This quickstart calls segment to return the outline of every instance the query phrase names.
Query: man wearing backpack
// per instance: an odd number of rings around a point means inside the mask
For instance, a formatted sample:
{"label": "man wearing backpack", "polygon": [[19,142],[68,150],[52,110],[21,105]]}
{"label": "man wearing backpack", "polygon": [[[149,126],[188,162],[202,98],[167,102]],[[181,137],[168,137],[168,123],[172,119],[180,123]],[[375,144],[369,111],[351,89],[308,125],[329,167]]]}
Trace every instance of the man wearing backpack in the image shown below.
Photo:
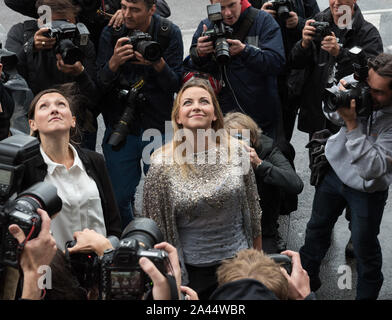
{"label": "man wearing backpack", "polygon": [[[111,27],[105,27],[101,35],[97,57],[97,82],[105,101],[102,113],[106,127],[103,143],[103,151],[120,210],[124,228],[132,219],[132,209],[130,202],[134,195],[141,176],[141,169],[140,162],[142,158],[143,148],[150,142],[141,140],[144,130],[151,129],[158,135],[151,138],[161,139],[165,126],[165,120],[169,121],[172,107],[174,94],[181,86],[182,76],[183,44],[180,29],[174,24],[164,18],[154,14],[156,9],[155,0],[121,0],[121,8],[124,18],[124,25],[118,30]],[[162,54],[157,60],[148,60],[146,49],[143,55],[141,46],[129,42],[130,38],[134,38],[136,30],[150,35],[160,45]],[[127,124],[128,130],[118,132],[121,125],[120,119],[124,120],[124,111],[126,107],[132,109],[132,116]],[[108,143],[112,133],[122,141],[113,150],[112,145]],[[138,82],[138,94],[136,99],[130,98],[131,88]],[[127,129],[123,124],[122,128]]]}
{"label": "man wearing backpack", "polygon": [[281,33],[279,26],[272,16],[265,12],[251,7],[243,5],[241,0],[211,0],[212,4],[220,3],[224,25],[233,28],[233,34],[227,40],[229,46],[230,61],[226,64],[218,63],[215,56],[215,43],[208,37],[201,34],[212,27],[213,23],[207,19],[201,21],[193,37],[190,53],[193,66],[198,70],[212,74],[215,78],[224,80],[224,85],[219,95],[219,100],[224,113],[234,110],[245,113],[253,118],[266,135],[274,139],[276,138],[280,108],[280,104],[277,85],[277,76],[281,71],[285,62],[285,56]]}

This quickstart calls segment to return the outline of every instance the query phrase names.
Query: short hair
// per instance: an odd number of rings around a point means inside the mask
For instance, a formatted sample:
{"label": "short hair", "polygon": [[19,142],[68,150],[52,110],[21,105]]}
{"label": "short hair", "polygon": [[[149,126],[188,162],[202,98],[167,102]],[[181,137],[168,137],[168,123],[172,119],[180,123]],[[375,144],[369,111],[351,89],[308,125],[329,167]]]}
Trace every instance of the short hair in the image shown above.
{"label": "short hair", "polygon": [[243,279],[255,279],[263,284],[277,296],[281,300],[288,300],[288,282],[281,270],[279,265],[262,252],[254,249],[246,249],[238,252],[234,258],[225,260],[220,265],[217,270],[217,275],[218,285],[221,286],[227,283]]}
{"label": "short hair", "polygon": [[241,127],[250,131],[250,138],[251,142],[254,146],[258,146],[259,142],[259,136],[261,135],[262,131],[255,121],[247,115],[239,112],[228,112],[224,117],[224,127],[228,132],[232,129],[238,129]]}
{"label": "short hair", "polygon": [[73,3],[72,0],[37,0],[36,3],[37,10],[40,6],[45,5],[50,7],[52,11],[58,14],[68,14],[70,13],[76,17],[79,13],[81,10],[81,8]]}
{"label": "short hair", "polygon": [[126,0],[127,2],[136,3],[140,2],[144,2],[147,8],[147,9],[151,9],[152,8],[155,3],[156,5],[156,0]]}
{"label": "short hair", "polygon": [[391,80],[389,84],[389,88],[392,89],[392,54],[382,53],[372,59],[369,59],[368,64],[369,69],[373,69],[377,74],[383,77],[387,77],[391,78]]}

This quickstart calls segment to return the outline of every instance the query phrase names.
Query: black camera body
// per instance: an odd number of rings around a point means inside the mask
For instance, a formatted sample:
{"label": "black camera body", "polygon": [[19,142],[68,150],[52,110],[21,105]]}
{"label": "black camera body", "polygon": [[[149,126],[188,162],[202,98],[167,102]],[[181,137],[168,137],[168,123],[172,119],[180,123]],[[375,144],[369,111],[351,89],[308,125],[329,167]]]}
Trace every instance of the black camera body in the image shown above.
{"label": "black camera body", "polygon": [[332,35],[332,31],[329,22],[315,21],[316,22],[311,22],[309,25],[316,28],[315,35],[313,38],[315,42],[321,42],[324,38],[325,37],[329,35]]}
{"label": "black camera body", "polygon": [[[50,216],[60,211],[62,207],[62,202],[57,193],[57,189],[51,184],[44,182],[39,182],[33,185],[24,191],[20,192],[22,183],[27,173],[31,168],[39,152],[39,143],[37,139],[29,136],[21,135],[14,135],[0,142],[0,264],[18,268],[18,263],[17,248],[18,244],[17,240],[9,233],[8,228],[11,224],[17,224],[24,232],[29,240],[35,238],[39,233],[41,229],[41,218],[37,211],[40,208],[47,211]],[[18,194],[16,198],[14,196]]]}
{"label": "black camera body", "polygon": [[54,48],[54,52],[60,54],[65,64],[72,65],[78,61],[82,61],[84,54],[80,47],[86,47],[88,43],[90,33],[89,32],[86,26],[82,23],[73,24],[66,21],[56,20],[44,26],[49,29],[44,35],[45,37],[52,38],[56,38],[56,43]]}
{"label": "black camera body", "polygon": [[123,89],[118,91],[118,97],[120,101],[125,107],[124,111],[120,119],[115,126],[113,132],[109,137],[107,143],[112,146],[113,151],[119,151],[123,146],[126,140],[127,135],[130,133],[132,125],[136,124],[136,119],[137,115],[138,105],[145,104],[147,100],[146,96],[140,91],[144,85],[144,80],[142,79],[133,84],[130,88]]}
{"label": "black camera body", "polygon": [[268,254],[267,256],[286,270],[289,275],[291,275],[292,269],[292,264],[291,257],[283,254]]}
{"label": "black camera body", "polygon": [[233,33],[233,28],[226,26],[223,22],[223,17],[221,13],[221,7],[220,3],[216,3],[207,6],[208,19],[213,22],[213,26],[209,29],[201,34],[203,36],[207,36],[209,37],[208,41],[212,41],[214,43],[215,55],[217,62],[223,65],[227,64],[230,60],[229,44],[226,40],[231,38]]}
{"label": "black camera body", "polygon": [[[114,249],[106,250],[100,260],[94,253],[85,254],[79,253],[68,254],[68,258],[71,264],[72,271],[78,279],[82,287],[89,289],[98,285],[100,299],[107,300],[130,300],[141,299],[147,291],[151,289],[151,281],[139,265],[139,259],[143,257],[150,259],[162,274],[166,274],[167,266],[170,264],[167,252],[162,250],[154,249],[155,244],[163,241],[163,235],[154,221],[147,218],[137,218],[130,222],[123,232],[120,241],[114,236],[108,237]],[[66,249],[75,245],[76,241],[71,241],[66,243]]]}
{"label": "black camera body", "polygon": [[329,112],[334,112],[341,107],[350,108],[350,103],[352,99],[355,99],[356,105],[356,112],[359,116],[363,116],[365,117],[370,115],[372,111],[373,101],[371,94],[371,90],[367,82],[368,70],[367,59],[362,49],[358,47],[353,47],[349,51],[354,61],[353,65],[354,73],[345,79],[347,83],[345,91],[340,90],[337,84],[330,88],[325,88],[326,96],[324,100],[324,109]]}
{"label": "black camera body", "polygon": [[153,41],[151,35],[150,35],[139,30],[134,30],[128,38],[128,41],[123,44],[130,44],[133,46],[134,50],[139,52],[145,59],[149,61],[154,62],[158,61],[162,56],[162,49],[159,43],[155,41]]}
{"label": "black camera body", "polygon": [[290,0],[271,0],[272,7],[270,7],[270,9],[276,11],[277,15],[277,19],[282,22],[286,22],[286,21],[290,16],[289,12],[290,13],[291,11],[295,11],[295,7],[292,1]]}

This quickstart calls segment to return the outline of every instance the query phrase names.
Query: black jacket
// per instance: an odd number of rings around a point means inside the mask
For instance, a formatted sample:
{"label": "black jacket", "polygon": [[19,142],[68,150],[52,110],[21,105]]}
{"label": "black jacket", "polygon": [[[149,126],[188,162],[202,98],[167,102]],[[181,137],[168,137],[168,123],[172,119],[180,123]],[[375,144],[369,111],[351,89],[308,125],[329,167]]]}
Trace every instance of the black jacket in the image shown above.
{"label": "black jacket", "polygon": [[[326,119],[322,111],[321,105],[324,94],[324,88],[332,86],[332,79],[340,80],[342,78],[353,73],[352,60],[348,52],[352,47],[357,46],[361,47],[364,51],[367,57],[376,56],[383,51],[383,46],[380,34],[376,28],[370,23],[365,20],[358,6],[355,6],[352,29],[342,32],[339,43],[343,44],[337,57],[330,56],[328,52],[320,49],[320,45],[313,42],[311,46],[307,49],[303,49],[301,45],[302,40],[298,41],[292,50],[290,56],[290,63],[293,69],[305,69],[305,79],[300,106],[300,110],[298,122],[298,130],[310,133],[326,128]],[[329,22],[336,34],[337,27],[333,21],[332,15],[329,8],[315,16],[314,20]],[[335,78],[332,76],[336,62]]]}
{"label": "black jacket", "polygon": [[3,112],[0,112],[0,141],[8,137],[9,133],[10,125],[10,120],[14,110],[14,103],[12,99],[12,96],[4,86],[0,81],[0,101]]}
{"label": "black jacket", "polygon": [[[100,196],[107,236],[113,235],[120,238],[121,234],[121,220],[118,207],[115,198],[111,182],[109,177],[107,171],[104,159],[102,155],[93,151],[86,149],[82,149],[77,146],[74,146],[85,168],[87,173],[96,183]],[[47,174],[47,166],[40,153],[34,164],[36,164],[28,174],[28,181],[30,185],[44,180]],[[22,190],[26,189],[29,185],[25,185]]]}

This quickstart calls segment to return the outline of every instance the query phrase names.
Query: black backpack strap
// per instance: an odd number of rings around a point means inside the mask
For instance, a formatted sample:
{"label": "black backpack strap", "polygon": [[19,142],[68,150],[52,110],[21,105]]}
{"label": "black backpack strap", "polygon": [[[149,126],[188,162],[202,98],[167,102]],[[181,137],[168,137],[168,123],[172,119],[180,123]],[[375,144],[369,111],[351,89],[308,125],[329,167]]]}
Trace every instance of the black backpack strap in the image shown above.
{"label": "black backpack strap", "polygon": [[234,33],[233,38],[239,40],[243,43],[245,39],[248,34],[250,29],[253,24],[254,21],[260,10],[253,7],[249,7],[247,10],[247,13],[243,21],[240,26],[238,31]]}
{"label": "black backpack strap", "polygon": [[163,53],[169,46],[170,40],[170,35],[172,27],[172,22],[166,18],[160,17],[160,26],[158,32],[158,43],[161,45]]}

